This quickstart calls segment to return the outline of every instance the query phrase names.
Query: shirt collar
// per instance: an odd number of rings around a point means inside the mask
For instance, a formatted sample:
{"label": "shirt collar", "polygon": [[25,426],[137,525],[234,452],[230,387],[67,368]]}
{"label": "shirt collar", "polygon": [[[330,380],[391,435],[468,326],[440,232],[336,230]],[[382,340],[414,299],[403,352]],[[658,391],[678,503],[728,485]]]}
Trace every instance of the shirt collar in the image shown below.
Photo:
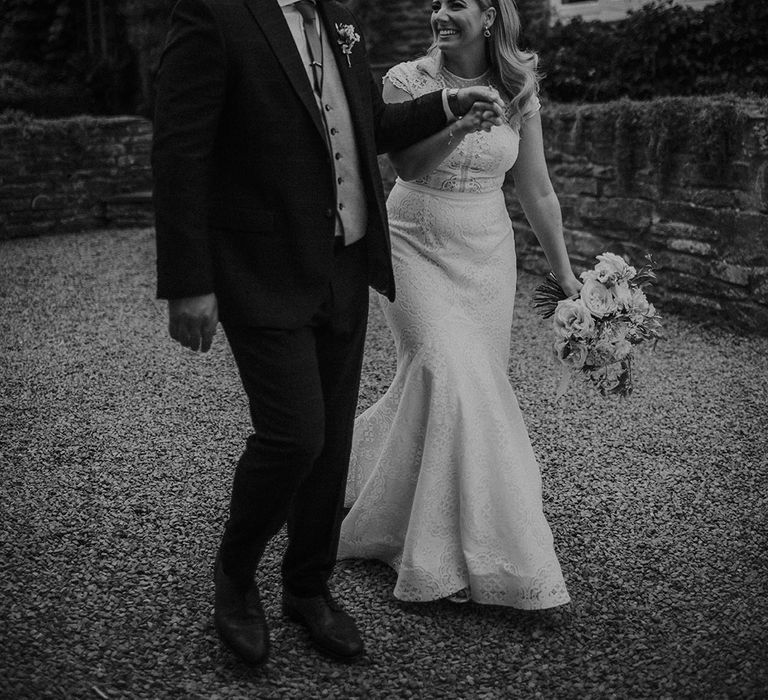
{"label": "shirt collar", "polygon": [[[296,0],[277,0],[279,6],[282,8],[295,4]],[[317,4],[316,2],[313,4]]]}

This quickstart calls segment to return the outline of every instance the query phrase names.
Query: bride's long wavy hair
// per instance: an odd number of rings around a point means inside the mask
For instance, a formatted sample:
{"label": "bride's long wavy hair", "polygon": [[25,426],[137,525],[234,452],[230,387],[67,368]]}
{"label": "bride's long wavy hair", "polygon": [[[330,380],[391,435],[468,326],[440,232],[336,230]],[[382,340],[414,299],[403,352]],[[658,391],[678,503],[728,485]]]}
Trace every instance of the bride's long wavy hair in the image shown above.
{"label": "bride's long wavy hair", "polygon": [[[538,57],[535,53],[521,50],[518,45],[520,33],[520,21],[514,0],[475,0],[483,12],[492,7],[496,9],[496,19],[490,28],[491,36],[487,39],[486,48],[489,62],[505,91],[510,102],[510,113],[519,117],[522,113],[522,109],[529,99],[538,93],[539,75],[537,71]],[[428,51],[429,56],[437,53],[437,37],[433,36],[433,43]]]}

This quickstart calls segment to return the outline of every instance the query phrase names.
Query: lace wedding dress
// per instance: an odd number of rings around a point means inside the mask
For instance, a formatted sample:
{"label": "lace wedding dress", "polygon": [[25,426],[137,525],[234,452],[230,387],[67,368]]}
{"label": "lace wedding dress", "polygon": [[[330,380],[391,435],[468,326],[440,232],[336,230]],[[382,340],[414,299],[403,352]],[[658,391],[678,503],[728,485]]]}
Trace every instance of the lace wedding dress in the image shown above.
{"label": "lace wedding dress", "polygon": [[[388,200],[397,291],[395,304],[384,303],[384,312],[397,344],[397,373],[386,394],[356,420],[346,503],[352,507],[342,525],[338,558],[380,559],[398,572],[394,595],[404,601],[428,601],[446,597],[468,587],[473,601],[529,609],[554,607],[569,601],[549,527],[542,512],[540,473],[507,371],[516,276],[514,239],[501,188],[506,171],[515,163],[519,142],[518,125],[511,119],[506,125],[468,136],[433,173],[414,182],[397,181]],[[468,83],[442,69],[434,58],[398,65],[387,74],[393,84],[415,96],[437,89]],[[534,97],[527,113],[538,110],[538,100]]]}

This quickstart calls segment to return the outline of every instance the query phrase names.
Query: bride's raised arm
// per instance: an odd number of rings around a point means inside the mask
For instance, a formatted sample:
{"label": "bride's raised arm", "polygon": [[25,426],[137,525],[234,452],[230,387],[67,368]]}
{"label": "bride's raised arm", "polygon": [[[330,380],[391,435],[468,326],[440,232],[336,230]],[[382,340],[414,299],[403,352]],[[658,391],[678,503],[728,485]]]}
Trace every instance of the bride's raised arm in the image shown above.
{"label": "bride's raised arm", "polygon": [[[457,146],[467,133],[483,130],[488,131],[500,122],[500,99],[498,105],[487,102],[475,102],[466,114],[461,118],[448,124],[445,128],[429,137],[405,149],[387,154],[388,155],[399,177],[404,180],[411,181],[431,173]],[[388,103],[403,102],[414,99],[409,93],[393,84],[389,79],[385,77],[383,92],[384,101]],[[462,98],[468,99],[468,94]]]}

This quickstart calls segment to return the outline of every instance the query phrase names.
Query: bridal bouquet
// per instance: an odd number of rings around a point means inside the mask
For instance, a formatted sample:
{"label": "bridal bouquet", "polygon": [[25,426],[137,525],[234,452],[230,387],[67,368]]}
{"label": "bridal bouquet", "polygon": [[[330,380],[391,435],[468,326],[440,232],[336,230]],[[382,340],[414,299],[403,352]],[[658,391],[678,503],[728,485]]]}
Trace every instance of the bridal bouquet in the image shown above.
{"label": "bridal bouquet", "polygon": [[632,391],[632,363],[634,348],[642,342],[661,337],[661,323],[653,304],[649,303],[643,289],[656,279],[650,255],[646,265],[637,270],[619,256],[612,253],[597,255],[598,262],[593,269],[581,273],[583,286],[577,296],[568,298],[552,273],[536,291],[533,304],[544,318],[552,316],[555,334],[554,354],[564,370],[557,392],[558,398],[565,393],[571,380],[578,376],[595,386],[602,395],[628,396]]}

